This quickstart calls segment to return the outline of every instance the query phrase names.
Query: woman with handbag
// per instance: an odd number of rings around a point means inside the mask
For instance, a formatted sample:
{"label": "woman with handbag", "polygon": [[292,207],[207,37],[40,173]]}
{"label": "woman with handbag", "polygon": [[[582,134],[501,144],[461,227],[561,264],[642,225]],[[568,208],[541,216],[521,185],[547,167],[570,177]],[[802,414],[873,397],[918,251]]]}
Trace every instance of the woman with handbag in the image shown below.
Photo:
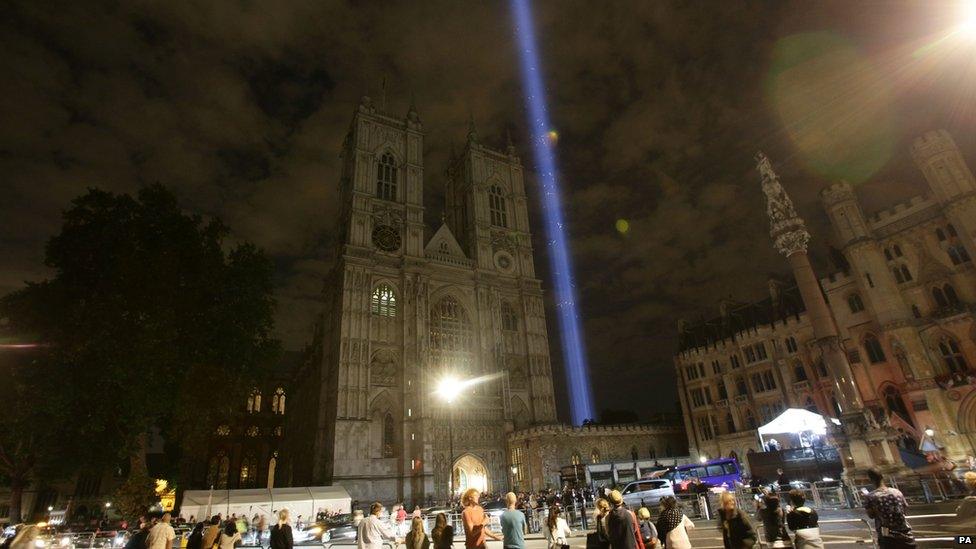
{"label": "woman with handbag", "polygon": [[694,529],[695,525],[679,508],[676,498],[672,496],[666,496],[661,499],[661,513],[657,525],[658,534],[666,549],[692,549],[691,543],[688,534],[688,530]]}
{"label": "woman with handbag", "polygon": [[805,505],[805,495],[799,489],[793,489],[788,493],[792,508],[787,514],[787,523],[789,528],[794,534],[794,548],[799,549],[824,549],[824,543],[821,537],[818,522],[818,516],[815,510]]}
{"label": "woman with handbag", "polygon": [[751,549],[756,545],[757,535],[747,515],[739,509],[734,494],[727,491],[720,494],[719,503],[718,521],[723,538],[724,549]]}
{"label": "woman with handbag", "polygon": [[549,549],[569,549],[568,541],[571,531],[565,519],[560,516],[560,508],[554,505],[550,509],[548,518],[546,524],[546,537]]}

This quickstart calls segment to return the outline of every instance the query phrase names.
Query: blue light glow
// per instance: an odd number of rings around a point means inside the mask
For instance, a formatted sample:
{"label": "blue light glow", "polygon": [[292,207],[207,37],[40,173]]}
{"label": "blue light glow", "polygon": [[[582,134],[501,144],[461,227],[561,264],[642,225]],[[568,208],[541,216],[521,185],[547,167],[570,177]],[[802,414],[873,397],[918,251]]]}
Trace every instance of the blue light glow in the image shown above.
{"label": "blue light glow", "polygon": [[556,301],[567,381],[569,389],[573,424],[580,425],[587,419],[595,419],[588,367],[578,316],[575,290],[572,279],[572,267],[566,240],[555,155],[556,135],[549,124],[529,0],[511,0],[515,23],[515,32],[518,41],[524,87],[529,118],[529,128],[540,181],[541,202],[545,211],[548,251],[556,292]]}

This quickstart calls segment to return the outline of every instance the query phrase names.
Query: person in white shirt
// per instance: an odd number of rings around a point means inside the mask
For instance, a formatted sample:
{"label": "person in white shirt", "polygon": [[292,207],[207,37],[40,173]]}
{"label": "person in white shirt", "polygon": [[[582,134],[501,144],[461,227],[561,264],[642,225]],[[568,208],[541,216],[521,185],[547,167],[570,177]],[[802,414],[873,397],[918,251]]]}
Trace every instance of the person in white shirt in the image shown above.
{"label": "person in white shirt", "polygon": [[176,536],[174,530],[170,524],[172,516],[168,513],[164,513],[160,521],[150,530],[147,540],[147,549],[171,549]]}
{"label": "person in white shirt", "polygon": [[568,546],[571,532],[566,520],[560,516],[561,512],[559,506],[552,506],[549,511],[549,516],[546,522],[546,528],[545,535],[550,549],[559,549],[563,546]]}
{"label": "person in white shirt", "polygon": [[385,522],[380,519],[383,509],[383,504],[376,502],[370,506],[370,515],[359,523],[357,534],[358,544],[358,549],[383,549],[383,541],[386,540],[397,544],[396,534],[394,528],[391,524]]}

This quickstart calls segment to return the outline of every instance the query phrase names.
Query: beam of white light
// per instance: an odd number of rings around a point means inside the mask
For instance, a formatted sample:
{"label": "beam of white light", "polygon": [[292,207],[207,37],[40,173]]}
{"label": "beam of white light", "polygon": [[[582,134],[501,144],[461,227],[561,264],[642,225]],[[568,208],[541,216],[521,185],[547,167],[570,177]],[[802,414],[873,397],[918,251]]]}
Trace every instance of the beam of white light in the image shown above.
{"label": "beam of white light", "polygon": [[581,425],[584,420],[594,418],[593,401],[589,379],[589,372],[577,309],[575,288],[573,284],[571,260],[568,249],[560,195],[560,188],[554,149],[557,135],[550,127],[546,106],[540,64],[536,47],[535,31],[528,0],[511,0],[514,15],[515,33],[518,42],[526,104],[529,116],[529,128],[540,181],[541,201],[544,207],[549,258],[556,291],[556,301],[560,327],[560,334],[570,399],[573,424]]}

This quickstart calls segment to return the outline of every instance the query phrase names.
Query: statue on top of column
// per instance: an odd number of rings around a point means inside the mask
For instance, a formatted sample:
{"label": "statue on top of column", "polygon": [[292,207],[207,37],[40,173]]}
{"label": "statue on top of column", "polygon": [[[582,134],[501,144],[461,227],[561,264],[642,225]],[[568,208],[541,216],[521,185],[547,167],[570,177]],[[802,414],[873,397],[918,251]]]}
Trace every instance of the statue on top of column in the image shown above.
{"label": "statue on top of column", "polygon": [[767,214],[770,220],[770,234],[774,241],[776,249],[781,253],[787,256],[797,252],[806,252],[810,236],[805,227],[804,221],[798,215],[790,198],[783,188],[767,156],[760,151],[756,155],[757,169],[760,173],[762,178],[762,189],[767,201]]}

